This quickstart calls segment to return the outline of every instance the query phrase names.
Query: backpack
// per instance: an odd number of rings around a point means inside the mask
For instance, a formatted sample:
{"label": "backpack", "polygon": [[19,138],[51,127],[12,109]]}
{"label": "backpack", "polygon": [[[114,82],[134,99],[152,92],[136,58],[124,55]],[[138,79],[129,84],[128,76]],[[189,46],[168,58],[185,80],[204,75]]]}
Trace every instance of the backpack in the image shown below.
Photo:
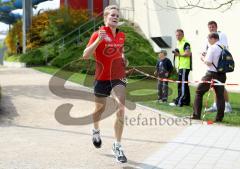
{"label": "backpack", "polygon": [[218,73],[224,73],[233,72],[234,70],[235,64],[233,58],[231,54],[227,49],[222,47],[223,46],[218,45],[222,50],[222,52],[221,53],[218,61],[218,65],[217,66],[212,63],[213,65],[216,69]]}

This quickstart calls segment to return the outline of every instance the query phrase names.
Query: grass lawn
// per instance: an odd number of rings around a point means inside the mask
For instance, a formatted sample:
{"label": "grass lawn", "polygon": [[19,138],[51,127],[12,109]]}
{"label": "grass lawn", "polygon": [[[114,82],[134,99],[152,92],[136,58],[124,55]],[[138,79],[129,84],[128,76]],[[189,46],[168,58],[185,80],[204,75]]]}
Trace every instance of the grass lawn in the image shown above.
{"label": "grass lawn", "polygon": [[[156,103],[157,93],[156,86],[157,88],[157,81],[145,78],[139,79],[130,79],[129,77],[127,88],[127,99],[131,101],[135,102],[166,112],[173,114],[180,117],[191,115],[192,111],[192,106],[194,98],[195,91],[195,87],[190,87],[191,93],[191,106],[177,107],[172,107],[167,104],[161,103]],[[240,100],[238,100],[240,93],[228,93],[231,100],[231,104],[233,109],[232,113],[225,114],[223,123],[229,125],[235,125],[240,126]],[[71,72],[72,74],[68,80],[89,87],[93,87],[93,76],[80,73]],[[59,69],[54,67],[46,66],[41,67],[34,67],[34,69],[43,72],[50,74],[56,73]],[[169,101],[172,101],[177,95],[177,85],[169,82]],[[212,113],[206,115],[204,120],[213,120],[217,113]],[[213,102],[213,93],[212,91],[208,100],[208,105],[211,105]],[[207,94],[205,94],[203,102],[203,108],[205,107],[207,98]],[[67,71],[62,71],[63,73]]]}
{"label": "grass lawn", "polygon": [[19,60],[20,56],[16,55],[13,55],[9,57],[5,57],[4,60],[10,62],[19,62]]}

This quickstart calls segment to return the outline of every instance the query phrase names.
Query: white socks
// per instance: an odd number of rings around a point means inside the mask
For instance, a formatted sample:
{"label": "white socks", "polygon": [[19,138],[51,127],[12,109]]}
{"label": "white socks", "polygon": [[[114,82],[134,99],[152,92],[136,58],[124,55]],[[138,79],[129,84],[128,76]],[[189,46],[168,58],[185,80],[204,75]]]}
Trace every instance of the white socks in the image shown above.
{"label": "white socks", "polygon": [[225,107],[231,107],[230,103],[229,102],[225,102]]}
{"label": "white socks", "polygon": [[212,106],[212,107],[217,109],[217,106],[215,101]]}
{"label": "white socks", "polygon": [[115,146],[120,147],[121,147],[121,143],[117,141],[114,142]]}
{"label": "white socks", "polygon": [[95,132],[99,132],[101,130],[93,128],[92,130],[95,134]]}
{"label": "white socks", "polygon": [[[225,102],[225,107],[231,107],[230,103],[229,102]],[[212,106],[212,107],[217,108],[216,102],[214,102]]]}

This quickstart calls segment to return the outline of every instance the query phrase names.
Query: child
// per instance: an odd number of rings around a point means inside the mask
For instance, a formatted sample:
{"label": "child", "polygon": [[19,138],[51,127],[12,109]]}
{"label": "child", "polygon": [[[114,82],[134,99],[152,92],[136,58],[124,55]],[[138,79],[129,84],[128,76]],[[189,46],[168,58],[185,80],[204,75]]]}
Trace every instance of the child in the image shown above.
{"label": "child", "polygon": [[154,73],[158,78],[162,78],[158,80],[158,102],[167,102],[168,96],[168,82],[166,81],[161,81],[163,80],[161,79],[168,78],[173,69],[173,66],[170,60],[171,59],[166,58],[167,54],[167,51],[165,50],[161,50],[159,54],[159,60],[157,62],[156,67],[156,71]]}

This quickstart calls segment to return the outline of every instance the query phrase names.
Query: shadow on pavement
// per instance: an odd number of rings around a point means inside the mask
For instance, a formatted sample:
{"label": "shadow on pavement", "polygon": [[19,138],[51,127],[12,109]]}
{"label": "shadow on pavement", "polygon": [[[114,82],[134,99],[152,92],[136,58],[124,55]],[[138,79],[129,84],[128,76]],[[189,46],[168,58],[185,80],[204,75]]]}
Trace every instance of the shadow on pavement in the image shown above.
{"label": "shadow on pavement", "polygon": [[[127,160],[129,161],[125,164],[128,166],[123,166],[122,169],[141,169],[139,168],[144,169],[164,169],[162,168],[161,168],[154,166],[148,164],[140,163],[130,160]],[[111,158],[116,158],[112,155],[106,154],[104,154],[105,156]]]}
{"label": "shadow on pavement", "polygon": [[[13,85],[11,86],[6,86],[5,89],[5,95],[13,97],[20,96],[22,95],[29,98],[44,100],[53,98],[56,99],[58,99],[53,95],[48,95],[50,94],[50,90],[49,93],[46,93],[47,90],[48,92],[48,86],[46,85]],[[58,98],[60,100],[62,98]]]}
{"label": "shadow on pavement", "polygon": [[16,109],[11,100],[11,97],[9,96],[5,96],[2,92],[0,107],[0,126],[10,126],[12,123],[15,117],[18,116],[17,110]]}
{"label": "shadow on pavement", "polygon": [[[172,141],[163,141],[153,140],[133,138],[129,138],[123,137],[122,140],[128,141],[132,141],[146,143],[164,144],[170,143],[174,144],[178,144],[191,146],[198,147],[209,148],[222,150],[236,152],[240,152],[240,149],[234,149],[222,147],[215,146],[203,145],[199,144],[187,143],[184,142],[171,140]],[[29,129],[42,130],[54,132],[66,133],[80,135],[90,136],[91,138],[92,134],[90,133],[81,132],[66,130],[64,130],[52,128],[46,128],[30,126],[18,125],[13,125],[16,127]],[[102,138],[110,139],[114,139],[114,137],[105,135],[102,135]]]}

